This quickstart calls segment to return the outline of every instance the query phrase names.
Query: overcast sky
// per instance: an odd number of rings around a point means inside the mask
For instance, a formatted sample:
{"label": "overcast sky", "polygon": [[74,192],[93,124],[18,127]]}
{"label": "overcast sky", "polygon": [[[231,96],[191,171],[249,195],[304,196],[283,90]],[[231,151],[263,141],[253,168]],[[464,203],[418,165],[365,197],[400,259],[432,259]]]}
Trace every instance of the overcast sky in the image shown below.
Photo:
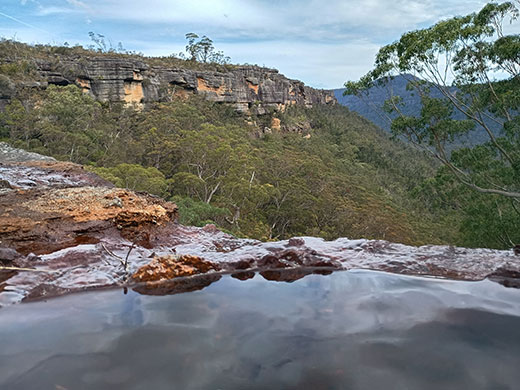
{"label": "overcast sky", "polygon": [[88,31],[105,35],[115,46],[121,41],[125,49],[139,51],[147,55],[166,55],[183,50],[185,43],[184,34],[190,31],[213,38],[215,47],[231,57],[233,63],[251,63],[276,68],[288,77],[302,80],[309,85],[320,88],[340,88],[345,81],[357,79],[370,69],[378,48],[399,38],[401,34],[409,30],[428,26],[441,19],[478,11],[487,0],[99,0],[0,0],[0,36],[30,43],[89,44]]}

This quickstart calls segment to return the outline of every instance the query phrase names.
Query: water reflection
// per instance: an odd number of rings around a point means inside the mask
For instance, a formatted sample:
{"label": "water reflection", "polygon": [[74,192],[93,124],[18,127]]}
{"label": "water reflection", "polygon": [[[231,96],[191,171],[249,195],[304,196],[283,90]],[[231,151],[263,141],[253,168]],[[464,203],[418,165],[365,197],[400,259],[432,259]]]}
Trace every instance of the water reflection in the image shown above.
{"label": "water reflection", "polygon": [[258,276],[243,282],[239,278],[225,277],[201,291],[169,296],[143,296],[131,291],[125,296],[119,290],[74,295],[48,301],[10,307],[0,310],[0,389],[266,389],[517,389],[520,378],[520,291],[508,289],[488,281],[473,283],[430,280],[362,271],[335,273],[329,276],[312,275],[289,283],[272,283]]}

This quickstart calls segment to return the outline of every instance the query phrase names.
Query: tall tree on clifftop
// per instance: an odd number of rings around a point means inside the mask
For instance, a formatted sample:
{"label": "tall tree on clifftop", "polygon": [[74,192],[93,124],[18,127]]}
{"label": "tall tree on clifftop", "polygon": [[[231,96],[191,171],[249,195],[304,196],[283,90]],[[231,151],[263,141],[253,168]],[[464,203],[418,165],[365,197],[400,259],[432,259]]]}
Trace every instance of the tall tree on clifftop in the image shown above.
{"label": "tall tree on clifftop", "polygon": [[[187,33],[185,36],[188,42],[185,49],[187,57],[190,61],[196,61],[204,63],[210,63],[225,64],[230,62],[230,58],[224,55],[222,51],[216,51],[213,44],[213,41],[205,35],[201,37],[194,33]],[[183,53],[180,53],[181,58],[186,57]]]}

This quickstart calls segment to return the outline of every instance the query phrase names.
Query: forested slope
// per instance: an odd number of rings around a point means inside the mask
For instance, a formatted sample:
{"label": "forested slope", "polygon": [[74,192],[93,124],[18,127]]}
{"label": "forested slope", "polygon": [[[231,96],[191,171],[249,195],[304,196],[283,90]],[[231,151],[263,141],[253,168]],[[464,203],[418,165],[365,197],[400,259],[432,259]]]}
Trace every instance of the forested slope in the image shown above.
{"label": "forested slope", "polygon": [[284,238],[297,235],[311,235],[332,238],[343,236],[352,237],[381,238],[404,243],[456,243],[456,223],[414,201],[413,191],[436,171],[433,163],[423,155],[390,139],[366,120],[340,106],[292,107],[283,112],[271,112],[261,116],[244,117],[229,106],[210,102],[196,96],[150,105],[146,110],[136,110],[122,103],[98,102],[73,85],[63,87],[50,85],[46,90],[32,89],[10,100],[0,118],[0,137],[15,146],[83,164],[120,186],[146,191],[178,202],[182,223],[201,225],[211,222],[237,235],[265,239]]}

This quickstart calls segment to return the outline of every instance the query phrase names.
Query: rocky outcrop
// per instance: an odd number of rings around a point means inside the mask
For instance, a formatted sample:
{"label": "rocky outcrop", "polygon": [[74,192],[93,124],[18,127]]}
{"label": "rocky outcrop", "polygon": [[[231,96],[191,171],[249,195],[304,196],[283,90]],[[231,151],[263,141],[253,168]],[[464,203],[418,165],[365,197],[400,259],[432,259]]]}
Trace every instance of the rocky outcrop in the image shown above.
{"label": "rocky outcrop", "polygon": [[181,68],[169,68],[149,65],[146,61],[128,57],[113,57],[102,55],[77,58],[62,57],[56,62],[36,61],[36,67],[41,79],[34,85],[44,87],[49,84],[62,85],[75,84],[93,97],[101,101],[122,101],[139,106],[152,102],[169,100],[175,97],[186,97],[192,94],[202,95],[209,100],[233,105],[239,112],[261,114],[274,110],[281,111],[291,105],[300,105],[308,107],[316,105],[337,103],[333,91],[313,89],[296,80],[287,79],[276,70],[254,66],[229,66],[219,71],[206,71]]}
{"label": "rocky outcrop", "polygon": [[212,225],[201,228],[183,226],[175,222],[177,209],[175,205],[153,196],[116,188],[78,165],[54,161],[24,160],[39,157],[4,146],[0,148],[0,182],[3,188],[0,192],[0,306],[28,299],[47,297],[74,291],[112,286],[124,286],[145,294],[169,294],[200,289],[218,280],[224,272],[242,280],[250,278],[258,272],[265,279],[289,282],[313,273],[329,273],[336,270],[369,269],[403,274],[432,276],[465,280],[479,280],[487,277],[510,287],[520,287],[520,257],[513,252],[484,249],[470,249],[441,246],[414,247],[377,240],[352,240],[344,238],[329,242],[319,238],[303,237],[277,242],[264,242],[236,238],[220,231]]}
{"label": "rocky outcrop", "polygon": [[4,142],[0,142],[0,157],[2,163],[23,162],[28,161],[50,161],[57,162],[54,158],[48,156],[44,156],[39,154],[25,151],[21,149],[15,148]]}

